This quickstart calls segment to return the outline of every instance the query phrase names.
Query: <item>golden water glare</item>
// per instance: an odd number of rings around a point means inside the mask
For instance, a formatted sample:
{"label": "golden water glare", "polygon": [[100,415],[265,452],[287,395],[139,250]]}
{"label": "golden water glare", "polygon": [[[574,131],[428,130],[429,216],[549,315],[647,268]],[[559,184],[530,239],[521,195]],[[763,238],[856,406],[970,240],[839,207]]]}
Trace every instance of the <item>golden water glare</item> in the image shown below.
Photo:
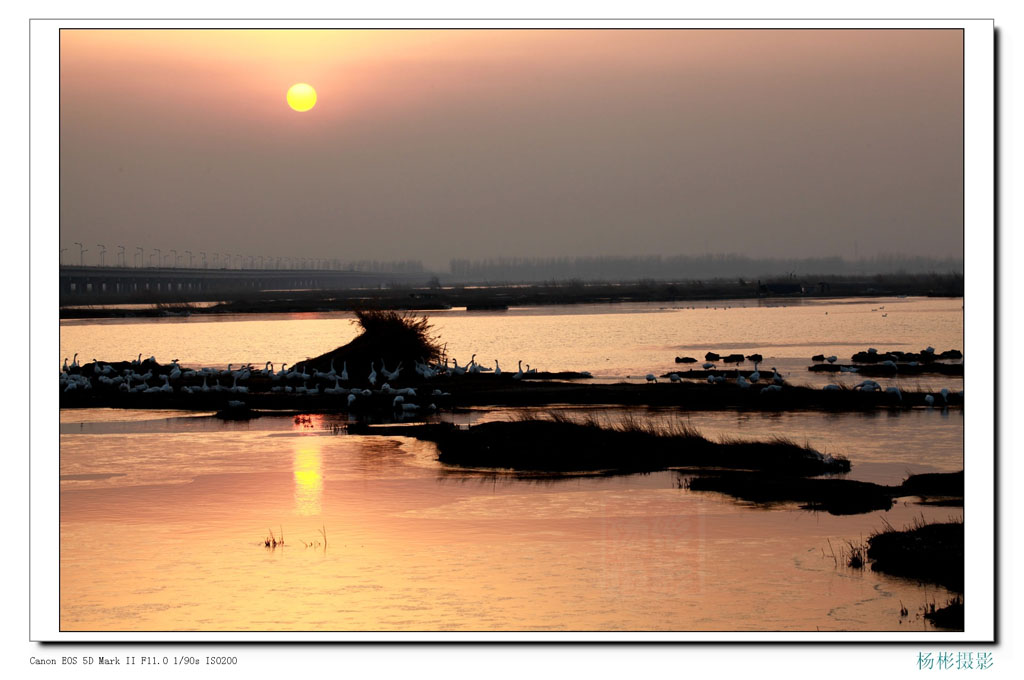
{"label": "golden water glare", "polygon": [[[294,495],[296,513],[305,516],[319,516],[322,512],[322,501],[324,486],[322,470],[322,455],[318,444],[303,440],[296,448],[293,461],[293,474],[295,485]],[[302,438],[307,440],[312,438]]]}

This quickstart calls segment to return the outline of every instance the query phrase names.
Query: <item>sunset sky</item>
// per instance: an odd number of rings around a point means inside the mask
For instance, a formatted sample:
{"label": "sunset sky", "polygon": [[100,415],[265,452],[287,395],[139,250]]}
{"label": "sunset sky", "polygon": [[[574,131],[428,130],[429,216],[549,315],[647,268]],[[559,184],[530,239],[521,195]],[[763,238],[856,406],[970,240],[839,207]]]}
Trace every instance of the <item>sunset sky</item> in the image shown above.
{"label": "sunset sky", "polygon": [[[909,254],[963,257],[962,33],[954,30],[66,30],[61,31],[61,241],[66,263],[78,262],[77,240],[90,249],[85,263],[96,264],[97,243],[106,244],[108,265],[117,246],[272,256],[366,259],[417,259],[443,270],[454,257],[739,253],[758,257],[842,255]],[[287,88],[302,81],[316,88],[317,104],[305,113],[288,108]]]}

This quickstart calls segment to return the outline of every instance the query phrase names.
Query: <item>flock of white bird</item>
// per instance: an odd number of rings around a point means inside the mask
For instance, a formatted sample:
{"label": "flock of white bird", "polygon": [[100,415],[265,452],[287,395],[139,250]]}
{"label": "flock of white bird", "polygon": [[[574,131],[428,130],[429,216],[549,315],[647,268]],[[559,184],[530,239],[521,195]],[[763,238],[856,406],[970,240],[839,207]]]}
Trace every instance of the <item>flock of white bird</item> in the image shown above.
{"label": "flock of white bird", "polygon": [[[390,370],[384,359],[372,362],[366,380],[371,388],[349,387],[342,384],[351,382],[346,360],[338,372],[332,358],[329,371],[308,371],[304,366],[289,368],[286,362],[277,371],[273,362],[268,361],[261,370],[247,364],[237,368],[231,363],[226,369],[208,368],[182,370],[174,358],[169,372],[155,374],[153,368],[160,366],[153,355],[144,361],[141,354],[119,373],[113,366],[93,360],[91,377],[82,372],[76,353],[70,364],[65,358],[60,375],[61,392],[93,389],[93,377],[101,384],[129,393],[172,393],[176,391],[172,383],[180,379],[203,380],[201,385],[181,385],[177,392],[181,394],[216,393],[247,394],[250,388],[245,384],[255,374],[276,384],[269,389],[273,393],[346,396],[348,405],[353,406],[357,400],[385,395],[392,397],[392,405],[397,412],[412,413],[420,410],[433,411],[438,407],[433,403],[423,407],[406,399],[417,399],[419,395],[414,387],[394,388],[390,383],[398,380],[403,370],[403,361]],[[422,379],[484,373],[503,374],[497,359],[493,368],[479,364],[474,353],[469,363],[460,366],[456,358],[437,364],[415,360],[413,369]],[[519,360],[518,370],[510,377],[517,379],[539,372]],[[430,397],[450,397],[450,393],[434,388]],[[333,385],[324,387],[322,383],[333,381]],[[163,384],[150,385],[154,379]]]}
{"label": "flock of white bird", "polygon": [[[274,363],[269,361],[258,371],[250,363],[235,369],[231,363],[226,369],[207,368],[182,370],[173,358],[171,370],[155,376],[162,384],[151,385],[149,381],[154,379],[152,367],[158,365],[154,356],[144,361],[141,354],[120,374],[110,365],[93,361],[93,376],[100,383],[128,393],[171,393],[175,391],[171,383],[180,379],[202,379],[202,385],[182,385],[178,391],[183,394],[222,392],[245,395],[250,390],[244,383],[255,374],[279,384],[271,387],[273,393],[346,396],[348,405],[353,406],[359,399],[383,395],[392,396],[394,409],[408,414],[420,409],[420,405],[404,400],[418,397],[416,389],[411,387],[395,389],[389,383],[398,380],[403,368],[403,362],[388,370],[385,359],[381,359],[379,374],[376,361],[371,362],[370,371],[366,379],[371,388],[376,388],[378,380],[384,380],[379,389],[342,386],[350,380],[346,360],[340,371],[336,370],[333,358],[328,371],[313,370],[311,374],[304,368],[288,368],[287,362],[275,371]],[[416,361],[412,370],[423,379],[471,374],[491,373],[496,376],[503,374],[497,359],[493,368],[479,364],[474,353],[468,364],[460,365],[457,359],[445,359],[444,364]],[[770,376],[762,376],[756,360],[753,371],[747,375],[738,375],[733,382],[742,389],[749,389],[763,382],[769,383],[760,389],[761,394],[780,392],[786,382],[774,366]],[[61,392],[93,389],[92,379],[81,372],[76,353],[70,365],[66,357],[60,375]],[[853,387],[856,391],[887,392],[902,400],[902,393],[897,386],[884,388],[874,380],[865,380]],[[517,380],[539,372],[520,361],[512,378]],[[726,375],[707,375],[707,384],[727,383]],[[948,403],[949,389],[944,387],[939,393],[944,405]],[[668,377],[672,383],[681,383],[682,377],[677,373],[669,373]],[[451,394],[436,389],[430,394],[434,397],[447,397]],[[647,373],[647,383],[658,383],[658,377],[654,373]],[[935,395],[927,394],[924,401],[930,406],[936,402]],[[840,385],[830,384],[823,387],[825,391],[841,390]],[[715,363],[707,362],[702,365],[706,371],[715,368]],[[320,381],[332,381],[333,385],[322,388]],[[429,411],[436,410],[436,405],[432,403],[424,408]],[[825,359],[833,363],[838,359],[835,355]],[[146,365],[150,366],[144,373],[139,371]],[[230,386],[220,380],[231,380]],[[582,376],[593,377],[585,371]],[[300,381],[301,385],[291,384]]]}

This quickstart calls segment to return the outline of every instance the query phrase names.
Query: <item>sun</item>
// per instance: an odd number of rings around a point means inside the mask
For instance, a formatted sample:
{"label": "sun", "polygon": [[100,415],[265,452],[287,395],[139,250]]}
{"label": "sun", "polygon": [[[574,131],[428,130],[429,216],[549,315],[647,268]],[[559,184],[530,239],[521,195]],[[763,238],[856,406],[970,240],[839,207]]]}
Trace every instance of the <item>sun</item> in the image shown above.
{"label": "sun", "polygon": [[287,93],[287,101],[290,107],[295,111],[304,112],[313,108],[317,100],[317,95],[315,90],[311,85],[304,83],[298,83],[291,86]]}

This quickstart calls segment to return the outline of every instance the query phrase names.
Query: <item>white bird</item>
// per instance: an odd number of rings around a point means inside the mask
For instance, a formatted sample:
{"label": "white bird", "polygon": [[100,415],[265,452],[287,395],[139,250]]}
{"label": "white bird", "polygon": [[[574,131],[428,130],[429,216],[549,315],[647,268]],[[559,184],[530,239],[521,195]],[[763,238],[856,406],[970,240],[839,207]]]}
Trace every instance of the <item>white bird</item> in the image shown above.
{"label": "white bird", "polygon": [[831,364],[832,364],[837,360],[837,356],[833,355],[826,358],[826,360]]}
{"label": "white bird", "polygon": [[657,378],[654,374],[650,373],[646,375],[646,379],[648,383],[657,383]]}
{"label": "white bird", "polygon": [[335,381],[333,387],[329,387],[324,389],[325,394],[330,394],[332,395],[341,394],[344,388],[340,388],[339,383],[339,378],[335,375]]}
{"label": "white bird", "polygon": [[755,370],[751,375],[750,373],[749,379],[751,383],[757,383],[760,378],[760,372]]}
{"label": "white bird", "polygon": [[705,370],[709,370],[715,367],[715,364],[710,362],[706,362],[702,365]]}
{"label": "white bird", "polygon": [[382,371],[386,378],[390,381],[397,380],[402,368],[402,362],[400,361],[398,365],[394,371],[388,371],[384,365],[383,359],[382,362]]}
{"label": "white bird", "polygon": [[935,400],[933,395],[929,394],[927,395],[926,395],[924,399],[926,403],[929,407],[933,406]]}
{"label": "white bird", "polygon": [[79,368],[79,363],[78,365],[77,359],[78,353],[75,353],[74,356],[72,363],[70,367],[72,369]]}
{"label": "white bird", "polygon": [[886,392],[891,394],[895,394],[899,400],[903,400],[902,399],[901,393],[899,388],[895,386],[891,386],[886,388]]}
{"label": "white bird", "polygon": [[940,390],[940,394],[942,395],[944,403],[948,403],[948,396],[950,392],[951,391],[947,388],[943,388]]}
{"label": "white bird", "polygon": [[825,386],[824,385],[823,390],[833,391],[841,389],[839,385],[833,384],[829,384]]}
{"label": "white bird", "polygon": [[759,393],[763,394],[776,392],[780,392],[782,389],[782,387],[778,385],[770,385],[761,389]]}
{"label": "white bird", "polygon": [[745,389],[750,387],[751,384],[741,375],[739,375],[736,380],[737,385],[741,388]]}
{"label": "white bird", "polygon": [[676,373],[671,373],[669,376],[671,382],[676,383],[680,382],[681,381],[681,377]]}
{"label": "white bird", "polygon": [[352,406],[356,400],[356,396],[353,392],[348,395],[347,402],[348,406]]}
{"label": "white bird", "polygon": [[286,368],[288,364],[283,362],[282,367],[277,373],[271,373],[271,379],[275,381],[279,381],[283,376],[284,378],[287,374]]}
{"label": "white bird", "polygon": [[494,375],[497,375],[495,376],[501,375],[501,371],[499,363],[497,359],[495,359],[495,368]]}
{"label": "white bird", "polygon": [[343,369],[339,378],[343,381],[348,381],[349,378],[347,370],[347,361],[343,361]]}
{"label": "white bird", "polygon": [[518,380],[522,378],[523,373],[522,364],[522,360],[518,360],[518,370],[513,376],[514,379]]}
{"label": "white bird", "polygon": [[237,393],[247,393],[249,389],[245,386],[239,386],[237,383],[239,376],[234,374],[232,385],[229,389],[230,392]]}
{"label": "white bird", "polygon": [[368,377],[368,382],[372,385],[376,386],[377,374],[374,366],[374,362],[371,362],[371,372]]}

